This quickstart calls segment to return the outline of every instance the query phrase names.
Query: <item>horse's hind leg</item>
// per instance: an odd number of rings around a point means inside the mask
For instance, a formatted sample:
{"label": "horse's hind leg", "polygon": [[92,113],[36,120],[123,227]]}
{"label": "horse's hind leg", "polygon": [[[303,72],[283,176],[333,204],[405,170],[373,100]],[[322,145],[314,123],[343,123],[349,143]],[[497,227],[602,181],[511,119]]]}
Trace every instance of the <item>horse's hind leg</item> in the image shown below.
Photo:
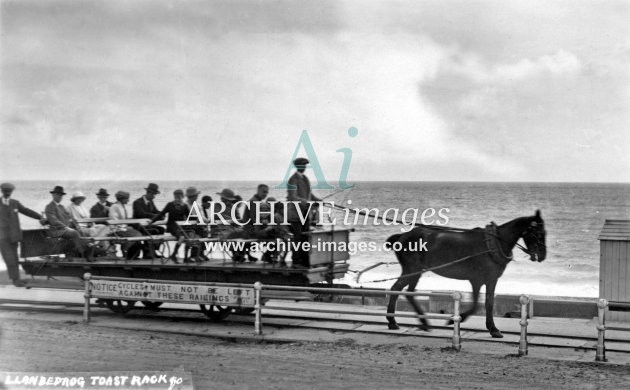
{"label": "horse's hind leg", "polygon": [[[396,303],[398,296],[393,294],[389,296],[389,301],[387,311],[388,316],[386,317],[388,322],[388,328],[392,330],[400,329],[393,315],[395,313]],[[401,276],[392,286],[390,289],[393,291],[401,291],[408,283],[406,278]]]}
{"label": "horse's hind leg", "polygon": [[[421,307],[415,299],[415,297],[410,295],[405,296],[415,310],[419,316],[423,316],[424,313]],[[408,286],[407,291],[410,292],[414,292],[419,280],[420,274],[416,276],[412,277],[412,279]],[[420,329],[426,331],[430,331],[429,326],[428,320],[424,317],[420,317],[420,323],[421,321]]]}

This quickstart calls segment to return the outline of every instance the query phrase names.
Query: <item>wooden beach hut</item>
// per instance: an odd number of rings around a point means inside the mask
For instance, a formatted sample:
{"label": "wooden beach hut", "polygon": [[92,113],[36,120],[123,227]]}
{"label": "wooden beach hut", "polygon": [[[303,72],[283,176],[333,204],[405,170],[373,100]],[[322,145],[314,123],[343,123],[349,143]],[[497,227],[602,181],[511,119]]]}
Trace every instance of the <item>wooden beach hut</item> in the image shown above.
{"label": "wooden beach hut", "polygon": [[[606,220],[598,238],[600,241],[600,260],[599,297],[607,300],[611,303],[619,302],[626,303],[630,303],[630,220],[614,220],[610,219]],[[630,322],[630,312],[623,308],[616,308],[612,304],[606,318],[613,321],[619,321]]]}

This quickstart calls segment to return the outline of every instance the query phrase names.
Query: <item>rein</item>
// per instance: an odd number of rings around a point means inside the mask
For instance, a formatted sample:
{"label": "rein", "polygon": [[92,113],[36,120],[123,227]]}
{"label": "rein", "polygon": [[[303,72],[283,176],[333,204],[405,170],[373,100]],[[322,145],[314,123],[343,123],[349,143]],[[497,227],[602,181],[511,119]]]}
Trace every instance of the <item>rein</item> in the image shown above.
{"label": "rein", "polygon": [[[427,268],[423,268],[419,271],[394,277],[369,281],[363,283],[376,283],[400,279],[417,275],[443,268],[459,263],[472,258],[487,254],[491,254],[491,259],[496,263],[503,266],[513,260],[513,256],[512,252],[506,255],[496,241],[506,242],[497,235],[497,226],[494,222],[490,222],[484,229],[485,236],[484,240],[486,244],[487,250],[482,252],[467,256],[436,266]],[[362,274],[381,265],[398,264],[393,262],[388,263],[382,262],[366,268],[360,271],[352,271],[357,273],[356,282],[358,283]],[[437,227],[426,225],[422,225],[439,231],[450,230],[449,228]],[[516,242],[516,246],[528,255],[530,254],[529,250]],[[452,229],[459,233],[467,229]],[[496,238],[493,241],[492,237]]]}

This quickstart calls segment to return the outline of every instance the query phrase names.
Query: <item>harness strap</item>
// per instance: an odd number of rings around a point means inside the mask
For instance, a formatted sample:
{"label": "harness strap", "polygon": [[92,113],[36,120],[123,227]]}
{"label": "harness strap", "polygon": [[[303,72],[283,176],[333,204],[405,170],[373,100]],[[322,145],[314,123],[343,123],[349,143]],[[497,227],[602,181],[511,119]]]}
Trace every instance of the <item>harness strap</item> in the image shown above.
{"label": "harness strap", "polygon": [[491,254],[492,260],[496,263],[503,266],[507,264],[513,260],[513,255],[511,250],[507,256],[503,251],[500,244],[497,243],[498,239],[497,232],[497,227],[494,222],[490,222],[485,228],[485,238],[486,246]]}

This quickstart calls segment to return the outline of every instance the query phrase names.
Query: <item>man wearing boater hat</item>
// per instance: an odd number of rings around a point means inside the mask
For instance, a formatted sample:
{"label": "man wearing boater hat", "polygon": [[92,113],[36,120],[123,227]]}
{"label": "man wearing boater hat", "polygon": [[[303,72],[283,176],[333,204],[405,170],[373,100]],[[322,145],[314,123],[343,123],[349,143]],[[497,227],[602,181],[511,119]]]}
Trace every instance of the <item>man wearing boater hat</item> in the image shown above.
{"label": "man wearing boater hat", "polygon": [[101,188],[96,194],[98,201],[90,210],[90,218],[109,218],[109,209],[113,204],[106,199],[110,196],[105,188]]}
{"label": "man wearing boater hat", "polygon": [[[134,201],[132,205],[134,219],[141,219],[145,218],[151,220],[159,214],[160,212],[155,205],[153,201],[156,195],[160,193],[158,185],[150,182],[145,190],[146,194]],[[143,259],[150,259],[155,258],[153,243],[146,241],[143,246]],[[159,235],[163,234],[165,230],[160,226],[151,225],[143,228],[149,235]]]}
{"label": "man wearing boater hat", "polygon": [[[290,178],[288,182],[289,187],[287,198],[289,202],[300,202],[298,207],[305,218],[303,223],[300,217],[297,209],[293,204],[289,204],[287,212],[287,217],[288,221],[291,225],[292,232],[297,243],[302,243],[308,241],[308,234],[311,223],[309,202],[317,202],[322,200],[312,194],[309,178],[304,174],[306,167],[309,163],[308,159],[301,157],[294,159],[294,164],[296,171]],[[294,268],[308,268],[310,264],[308,251],[305,251],[301,248],[293,251],[292,259]],[[312,205],[316,207],[317,203]]]}
{"label": "man wearing boater hat", "polygon": [[47,221],[50,226],[50,232],[51,237],[69,239],[73,244],[73,248],[77,253],[78,255],[83,256],[85,247],[84,243],[80,240],[80,233],[75,229],[76,223],[63,205],[60,203],[64,195],[66,195],[62,186],[55,186],[53,190],[49,192],[52,196],[53,200],[46,206],[45,211]]}
{"label": "man wearing boater hat", "polygon": [[42,216],[38,213],[25,207],[17,200],[11,198],[12,193],[16,187],[10,183],[1,183],[0,188],[2,195],[0,206],[0,252],[7,267],[8,275],[14,285],[18,287],[23,287],[27,284],[20,279],[19,269],[18,242],[22,240],[22,233],[18,213],[25,215],[32,218],[41,220]]}

